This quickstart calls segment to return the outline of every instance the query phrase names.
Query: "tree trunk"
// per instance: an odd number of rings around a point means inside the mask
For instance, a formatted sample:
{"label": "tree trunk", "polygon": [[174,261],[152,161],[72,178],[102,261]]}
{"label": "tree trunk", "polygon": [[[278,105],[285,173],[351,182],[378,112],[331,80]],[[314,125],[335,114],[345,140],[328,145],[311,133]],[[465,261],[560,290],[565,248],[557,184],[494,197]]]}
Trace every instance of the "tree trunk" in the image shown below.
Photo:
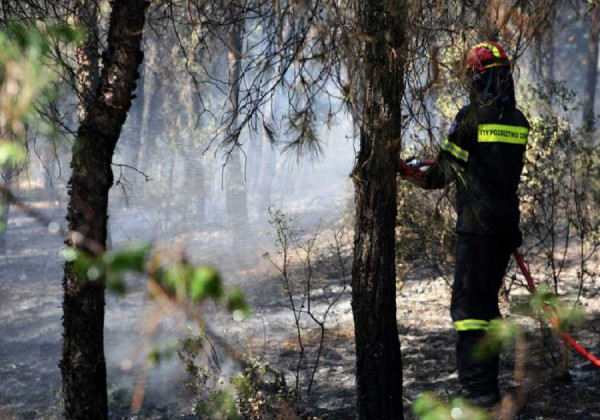
{"label": "tree trunk", "polygon": [[543,20],[538,29],[535,39],[534,58],[535,56],[534,67],[546,93],[550,99],[554,97],[554,91],[551,86],[555,80],[554,64],[555,60],[554,35],[554,27],[556,20],[556,10],[559,6],[556,1],[552,1],[542,13],[544,13]]}
{"label": "tree trunk", "polygon": [[[160,160],[158,165],[155,157],[158,152],[158,144],[157,140],[160,136],[160,129],[164,126],[163,109],[163,100],[164,94],[159,69],[164,68],[158,39],[150,34],[147,38],[144,52],[143,75],[143,101],[141,107],[140,146],[137,159],[140,170],[144,171],[151,178],[155,180],[159,178]],[[144,197],[144,201],[155,192],[157,181],[143,182],[140,188],[140,194]]]}
{"label": "tree trunk", "polygon": [[[72,173],[69,183],[70,199],[68,209],[69,234],[64,243],[69,247],[76,247],[91,253],[101,252],[105,247],[107,231],[107,218],[108,193],[113,181],[111,163],[114,150],[131,104],[131,98],[138,75],[138,67],[143,57],[140,48],[147,4],[146,0],[115,0],[112,4],[107,41],[107,49],[102,55],[103,65],[98,85],[91,100],[85,104],[84,117],[80,124],[72,152]],[[108,417],[107,406],[106,371],[103,346],[104,308],[104,283],[102,279],[85,281],[76,277],[71,262],[65,265],[64,280],[63,323],[64,327],[63,356],[60,366],[63,380],[63,393],[66,418],[71,419],[104,419]]]}
{"label": "tree trunk", "polygon": [[401,138],[401,100],[403,92],[403,49],[405,42],[405,23],[407,7],[403,0],[369,0],[361,3],[361,21],[366,40],[364,47],[364,80],[362,120],[360,124],[360,149],[353,172],[356,215],[353,270],[352,275],[352,306],[355,326],[357,391],[357,411],[359,419],[402,419],[402,367],[396,313],[395,258],[395,227],[397,211],[396,180]]}
{"label": "tree trunk", "polygon": [[[137,85],[137,89],[135,92],[135,97],[132,101],[132,116],[130,116],[130,130],[131,134],[130,149],[130,153],[128,153],[128,157],[129,161],[128,164],[137,169],[139,164],[139,151],[143,146],[142,131],[145,99],[144,98],[145,91],[144,90],[144,76],[145,78],[144,66],[140,66],[140,70],[139,72],[140,76]],[[133,121],[131,121],[131,117],[133,117]]]}
{"label": "tree trunk", "polygon": [[86,37],[83,43],[77,48],[75,72],[77,79],[78,117],[80,124],[85,118],[87,110],[93,99],[99,83],[99,64],[98,5],[96,0],[82,0],[77,2],[76,7],[76,13],[79,24],[86,28]]}
{"label": "tree trunk", "polygon": [[[237,113],[239,104],[239,95],[241,71],[242,45],[243,40],[242,37],[243,22],[234,21],[230,25],[227,32],[227,43],[228,53],[227,57],[228,65],[229,97],[232,107],[232,111]],[[237,19],[234,16],[234,10],[231,11],[232,19]]]}
{"label": "tree trunk", "polygon": [[597,5],[591,12],[590,29],[588,43],[588,58],[587,79],[586,88],[584,96],[583,119],[584,129],[589,132],[594,131],[594,119],[595,99],[597,79],[597,73],[599,46],[599,35],[600,29],[599,8]]}
{"label": "tree trunk", "polygon": [[[229,223],[231,227],[236,226],[233,230],[233,246],[237,249],[248,225],[247,194],[243,157],[239,148],[235,147],[232,151],[226,167],[226,206]],[[234,2],[229,5],[232,22],[229,27],[227,33],[229,98],[231,104],[234,120],[231,128],[235,132],[238,128],[236,120],[239,107],[239,100],[240,80],[242,73],[241,65],[243,42],[243,18],[235,15]]]}

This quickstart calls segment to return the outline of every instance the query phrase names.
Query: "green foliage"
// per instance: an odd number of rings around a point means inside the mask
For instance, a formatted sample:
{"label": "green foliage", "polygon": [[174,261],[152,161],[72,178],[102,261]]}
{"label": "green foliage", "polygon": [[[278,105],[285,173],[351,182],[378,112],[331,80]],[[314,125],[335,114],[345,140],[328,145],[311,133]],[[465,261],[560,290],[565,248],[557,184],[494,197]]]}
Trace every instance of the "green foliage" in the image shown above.
{"label": "green foliage", "polygon": [[68,248],[63,251],[63,255],[66,261],[72,265],[73,271],[80,281],[104,281],[108,290],[118,295],[122,296],[127,292],[124,277],[128,273],[148,275],[161,287],[166,294],[180,301],[188,300],[198,303],[207,299],[211,299],[218,302],[222,301],[229,312],[233,313],[237,321],[251,315],[251,309],[242,290],[236,286],[225,290],[220,273],[212,266],[197,266],[185,263],[166,265],[161,265],[156,269],[149,267],[148,261],[151,257],[152,248],[150,244],[132,244],[117,250],[110,251],[98,256],[93,256],[86,252],[75,248]]}
{"label": "green foliage", "polygon": [[[538,290],[533,296],[512,305],[515,313],[551,321],[564,331],[580,326],[583,321],[583,315],[579,301],[586,288],[600,274],[599,267],[594,257],[600,248],[600,171],[600,149],[596,146],[598,133],[591,133],[576,125],[581,111],[574,92],[567,89],[563,83],[551,83],[544,86],[531,85],[522,90],[521,100],[531,125],[526,157],[520,188],[521,206],[521,224],[526,244],[531,246],[524,252],[526,260],[534,267],[542,267],[534,275],[538,284]],[[557,359],[548,347],[548,361],[554,364]]]}
{"label": "green foliage", "polygon": [[294,242],[299,233],[297,228],[298,220],[297,216],[287,214],[279,208],[269,207],[268,211],[269,217],[269,223],[275,231],[276,237],[275,244],[278,249],[285,248],[295,244]]}
{"label": "green foliage", "polygon": [[583,313],[580,306],[570,304],[551,291],[549,287],[545,285],[541,285],[531,297],[530,304],[531,314],[538,317],[543,317],[547,319],[551,317],[557,320],[560,329],[566,331],[573,327],[580,327],[584,320]]}
{"label": "green foliage", "polygon": [[223,285],[221,276],[214,267],[206,266],[196,266],[185,263],[160,268],[154,272],[154,278],[167,294],[175,297],[179,300],[183,300],[187,299],[198,303],[207,299],[211,299],[218,302],[224,301],[225,306],[229,312],[233,313],[236,319],[241,320],[251,314],[251,309],[246,299],[242,290],[237,287],[226,289]]}
{"label": "green foliage", "polygon": [[150,367],[155,367],[159,365],[163,361],[171,360],[177,350],[177,343],[174,339],[169,339],[166,343],[158,345],[151,349],[147,356],[147,361]]}
{"label": "green foliage", "polygon": [[110,251],[102,255],[102,260],[107,268],[108,270],[116,272],[129,271],[138,273],[142,273],[144,269],[144,264],[151,249],[150,244],[133,244],[114,251]]}
{"label": "green foliage", "polygon": [[287,387],[283,374],[273,367],[268,363],[263,363],[257,358],[249,357],[246,361],[247,365],[243,372],[231,378],[230,381],[234,388],[237,396],[240,409],[240,414],[247,419],[257,420],[267,418],[286,418],[276,416],[291,412],[293,406],[294,408],[300,398],[296,390]]}
{"label": "green foliage", "polygon": [[132,244],[119,250],[110,251],[96,257],[76,248],[68,248],[63,251],[63,256],[67,262],[72,264],[73,271],[77,276],[80,281],[104,281],[108,290],[120,296],[126,295],[126,286],[124,280],[125,273],[144,273],[144,264],[150,252],[151,248],[150,244]]}
{"label": "green foliage", "polygon": [[23,162],[26,158],[26,152],[24,148],[20,145],[16,143],[12,142],[5,142],[0,144],[0,167],[14,165],[18,165]]}
{"label": "green foliage", "polygon": [[235,396],[225,390],[214,390],[209,394],[207,398],[199,403],[199,412],[202,413],[202,418],[218,420],[234,420],[241,419],[241,417],[237,412]]}
{"label": "green foliage", "polygon": [[[193,269],[191,275],[190,294],[191,300],[199,301],[203,299],[207,296],[211,296],[219,300],[223,294],[223,287],[221,283],[219,275],[215,269],[211,267],[198,267]],[[245,303],[243,292],[235,288],[235,292],[239,292],[239,299]],[[238,308],[230,308],[229,300],[228,298],[227,308],[232,312]]]}
{"label": "green foliage", "polygon": [[212,354],[212,348],[204,330],[194,333],[192,327],[188,325],[188,334],[185,338],[180,340],[176,350],[180,360],[184,363],[189,379],[185,384],[185,387],[190,390],[196,399],[194,413],[197,413],[200,404],[212,390],[219,377],[218,367],[212,363],[213,359],[208,359],[206,363],[197,364],[197,359],[201,354]]}
{"label": "green foliage", "polygon": [[501,348],[512,345],[515,336],[519,330],[519,326],[513,321],[506,319],[496,319],[491,322],[490,328],[487,332],[484,338],[476,348],[473,355],[476,359],[483,360],[487,359],[492,356],[498,354]]}
{"label": "green foliage", "polygon": [[244,359],[244,370],[228,379],[223,377],[215,357],[215,351],[203,330],[195,334],[192,328],[188,326],[188,336],[180,341],[177,347],[177,354],[185,366],[188,378],[184,386],[194,394],[194,404],[193,413],[203,419],[264,419],[289,418],[294,413],[293,408],[297,404],[299,397],[296,391],[287,387],[283,374],[267,363],[262,363],[258,358],[250,357]]}
{"label": "green foliage", "polygon": [[[563,280],[568,272],[564,270],[568,255],[578,263],[576,288],[581,289],[584,283],[600,273],[597,264],[593,264],[593,256],[600,247],[600,199],[600,149],[594,145],[596,134],[577,128],[573,122],[575,112],[579,113],[574,94],[557,82],[544,89],[534,86],[526,89],[523,102],[529,105],[529,117],[531,128],[527,151],[527,157],[520,188],[523,235],[532,243],[537,244],[526,256],[530,261],[536,259],[544,263],[546,268],[539,280],[551,285],[555,294],[568,287]],[[570,248],[576,248],[576,254],[565,252]]]}
{"label": "green foliage", "polygon": [[204,363],[197,363],[199,357],[204,354],[214,354],[213,349],[203,329],[195,334],[191,327],[188,327],[188,337],[179,341],[176,350],[180,360],[184,363],[189,379],[185,384],[186,388],[191,391],[194,396],[194,407],[191,411],[201,418],[212,419],[225,419],[229,420],[240,419],[235,402],[235,397],[230,390],[216,387],[220,377],[220,370],[211,357]]}
{"label": "green foliage", "polygon": [[[573,328],[581,326],[583,322],[583,314],[579,306],[566,302],[555,294],[547,286],[543,285],[534,293],[511,306],[511,312],[516,315],[528,316],[552,325],[555,330],[557,326],[559,331],[568,331]],[[476,348],[473,357],[484,360],[493,355],[497,354],[502,348],[512,346],[517,335],[522,335],[522,328],[516,323],[514,318],[492,320],[491,325],[484,338]]]}
{"label": "green foliage", "polygon": [[247,317],[251,313],[251,309],[246,300],[243,292],[240,288],[236,287],[231,289],[227,292],[227,300],[226,305],[228,310],[233,313],[239,315],[243,317]]}
{"label": "green foliage", "polygon": [[2,121],[0,144],[0,168],[13,168],[25,162],[27,155],[25,148],[26,136],[26,127],[30,125],[48,133],[51,132],[51,127],[44,119],[40,110],[56,95],[57,85],[53,84],[60,76],[60,70],[50,56],[53,48],[61,48],[83,40],[83,32],[77,28],[69,25],[40,23],[27,25],[16,21],[8,21],[0,29],[0,85],[2,92],[0,99],[0,121]]}
{"label": "green foliage", "polygon": [[23,55],[31,57],[47,57],[52,46],[58,42],[71,43],[81,43],[85,37],[85,31],[81,28],[75,26],[62,23],[55,24],[46,22],[42,22],[35,24],[26,24],[16,21],[7,21],[0,33],[0,46],[2,46],[0,53],[0,59],[7,57],[20,59]]}
{"label": "green foliage", "polygon": [[[535,318],[552,324],[556,323],[561,331],[568,331],[572,328],[581,326],[584,320],[583,313],[579,306],[570,304],[556,295],[547,286],[542,285],[534,293],[515,303],[511,307],[511,313]],[[496,354],[503,347],[511,346],[517,334],[521,332],[521,327],[512,319],[497,319],[492,321],[484,339],[476,349],[474,356],[483,360],[492,354]]]}
{"label": "green foliage", "polygon": [[485,411],[477,407],[470,405],[461,398],[454,398],[448,403],[439,400],[434,394],[428,392],[420,395],[415,401],[412,407],[414,415],[423,420],[454,420],[463,419],[468,420],[485,420],[489,418]]}

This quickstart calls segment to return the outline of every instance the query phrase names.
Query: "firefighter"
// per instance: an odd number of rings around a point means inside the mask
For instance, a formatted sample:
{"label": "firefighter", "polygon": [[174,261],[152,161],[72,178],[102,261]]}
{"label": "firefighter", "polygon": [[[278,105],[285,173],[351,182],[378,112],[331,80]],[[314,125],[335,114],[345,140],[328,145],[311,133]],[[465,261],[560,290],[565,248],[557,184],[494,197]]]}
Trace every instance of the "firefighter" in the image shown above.
{"label": "firefighter", "polygon": [[416,160],[401,162],[399,171],[402,177],[426,189],[442,188],[451,182],[456,182],[457,238],[455,271],[451,302],[451,315],[457,334],[457,365],[462,395],[479,406],[490,407],[499,401],[498,372],[499,354],[489,354],[483,359],[474,356],[474,350],[489,328],[492,320],[501,316],[498,304],[498,296],[510,255],[521,243],[519,201],[517,193],[530,126],[523,114],[517,109],[510,65],[506,53],[499,43],[486,40],[472,48],[466,56],[470,103],[458,112],[435,162],[425,169]]}

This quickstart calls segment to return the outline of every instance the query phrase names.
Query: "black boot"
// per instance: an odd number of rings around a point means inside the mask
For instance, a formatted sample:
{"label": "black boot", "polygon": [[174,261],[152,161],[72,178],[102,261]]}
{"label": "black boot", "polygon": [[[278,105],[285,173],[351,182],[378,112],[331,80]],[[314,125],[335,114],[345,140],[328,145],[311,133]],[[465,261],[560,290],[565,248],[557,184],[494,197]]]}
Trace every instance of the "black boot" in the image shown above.
{"label": "black boot", "polygon": [[465,398],[473,404],[482,407],[488,408],[492,406],[500,400],[500,396],[498,382],[498,376],[499,356],[497,352],[490,354],[477,354],[476,349],[478,344],[486,333],[483,331],[476,330],[474,331],[464,331],[458,333],[457,350],[457,363],[459,378],[462,387],[461,396]]}

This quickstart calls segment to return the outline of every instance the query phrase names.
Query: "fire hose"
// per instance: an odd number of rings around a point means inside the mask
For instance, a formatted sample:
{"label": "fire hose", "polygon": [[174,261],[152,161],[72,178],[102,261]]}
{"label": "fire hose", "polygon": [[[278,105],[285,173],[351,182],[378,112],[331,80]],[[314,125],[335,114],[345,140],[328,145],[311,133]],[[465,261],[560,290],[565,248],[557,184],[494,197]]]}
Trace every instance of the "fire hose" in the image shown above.
{"label": "fire hose", "polygon": [[[582,346],[567,332],[561,329],[557,318],[552,308],[545,304],[544,303],[543,309],[549,316],[550,322],[563,339],[576,351],[594,365],[600,368],[600,360],[593,355]],[[520,253],[515,249],[514,254],[515,259],[523,274],[527,282],[528,288],[531,293],[536,292],[536,287],[532,277]]]}

